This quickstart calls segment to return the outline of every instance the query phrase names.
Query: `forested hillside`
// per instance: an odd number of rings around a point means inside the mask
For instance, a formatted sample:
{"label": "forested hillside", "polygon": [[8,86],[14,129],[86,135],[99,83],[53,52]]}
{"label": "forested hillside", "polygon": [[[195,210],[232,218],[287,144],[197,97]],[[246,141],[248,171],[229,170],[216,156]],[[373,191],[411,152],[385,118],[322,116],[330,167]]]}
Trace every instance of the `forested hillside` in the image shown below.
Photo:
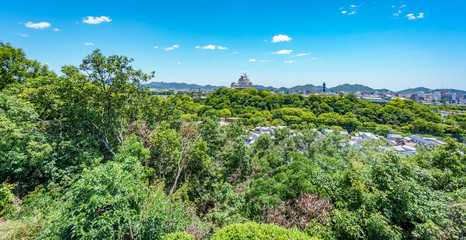
{"label": "forested hillside", "polygon": [[[383,105],[361,101],[353,95],[328,96],[272,95],[267,91],[218,89],[207,97],[176,95],[165,98],[151,94],[144,84],[156,75],[132,68],[132,59],[119,55],[106,56],[98,49],[85,57],[79,66],[63,66],[60,74],[50,71],[47,66],[26,57],[23,51],[8,44],[0,44],[0,238],[5,239],[464,239],[466,235],[466,161],[464,140],[466,119],[464,114],[442,119],[437,108],[397,99]],[[383,148],[385,141],[367,141],[361,151],[349,146],[347,138],[338,134],[330,134],[320,139],[312,128],[326,128],[373,131],[382,134],[391,132],[429,134],[444,138],[447,144],[420,149],[418,155],[404,156]],[[245,144],[246,129],[261,125],[285,125],[272,135],[263,134],[250,147]],[[218,118],[236,117],[231,124],[221,125]]]}
{"label": "forested hillside", "polygon": [[409,100],[394,99],[383,105],[360,100],[354,95],[326,96],[328,95],[312,95],[306,98],[300,95],[271,94],[265,90],[246,89],[241,91],[223,88],[215,91],[206,98],[199,98],[182,95],[171,96],[167,100],[175,103],[178,109],[182,110],[182,119],[198,119],[203,116],[228,117],[240,117],[243,124],[251,126],[266,125],[287,125],[294,129],[318,128],[323,129],[333,127],[350,131],[369,131],[384,135],[394,131],[407,134],[428,134],[442,137],[449,136],[464,141],[466,128],[464,128],[464,115],[442,119],[439,107],[419,104]]}

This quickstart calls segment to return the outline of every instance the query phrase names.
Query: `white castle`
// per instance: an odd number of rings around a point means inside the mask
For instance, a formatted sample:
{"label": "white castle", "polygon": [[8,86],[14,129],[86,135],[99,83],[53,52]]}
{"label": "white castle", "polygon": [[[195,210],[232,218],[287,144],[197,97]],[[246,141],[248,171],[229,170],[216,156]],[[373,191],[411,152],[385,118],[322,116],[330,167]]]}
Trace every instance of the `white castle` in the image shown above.
{"label": "white castle", "polygon": [[253,86],[252,81],[251,83],[246,73],[243,73],[236,84],[236,82],[234,82],[231,84],[231,88],[234,89],[242,90],[248,88],[252,88]]}

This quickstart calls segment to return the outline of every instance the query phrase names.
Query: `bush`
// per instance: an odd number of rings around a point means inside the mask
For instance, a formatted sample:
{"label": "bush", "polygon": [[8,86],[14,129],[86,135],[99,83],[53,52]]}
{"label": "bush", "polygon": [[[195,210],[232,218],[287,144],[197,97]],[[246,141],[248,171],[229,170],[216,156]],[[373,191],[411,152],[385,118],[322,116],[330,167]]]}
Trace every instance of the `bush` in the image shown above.
{"label": "bush", "polygon": [[74,239],[80,238],[95,239],[160,239],[166,233],[183,230],[191,223],[192,216],[188,213],[192,212],[179,203],[172,200],[159,189],[147,189],[138,177],[143,176],[139,163],[135,161],[128,161],[123,163],[110,162],[85,173],[80,180],[75,183],[69,194],[69,201],[65,204],[64,213],[56,222],[55,231],[59,238]]}
{"label": "bush", "polygon": [[14,196],[11,190],[14,187],[11,185],[6,183],[2,183],[4,184],[0,185],[0,216],[8,212],[11,208],[11,204],[14,200]]}
{"label": "bush", "polygon": [[229,225],[215,232],[212,238],[214,240],[253,239],[260,240],[258,239],[283,240],[291,239],[295,240],[316,239],[310,237],[304,233],[300,232],[295,229],[287,229],[279,227],[274,225],[268,224],[261,224],[250,222],[252,223],[239,224],[235,224]]}
{"label": "bush", "polygon": [[195,238],[194,236],[183,231],[179,231],[181,232],[176,232],[168,234],[162,237],[162,240],[195,240]]}

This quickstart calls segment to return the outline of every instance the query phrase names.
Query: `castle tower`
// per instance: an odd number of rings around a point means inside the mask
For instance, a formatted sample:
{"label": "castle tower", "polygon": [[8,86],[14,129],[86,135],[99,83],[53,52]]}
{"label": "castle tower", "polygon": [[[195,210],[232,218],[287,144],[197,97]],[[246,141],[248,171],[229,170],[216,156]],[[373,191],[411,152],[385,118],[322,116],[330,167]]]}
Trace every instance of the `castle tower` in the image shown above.
{"label": "castle tower", "polygon": [[243,73],[240,77],[237,83],[233,82],[231,85],[231,88],[234,89],[242,90],[246,88],[252,88],[253,86],[248,77],[246,73]]}

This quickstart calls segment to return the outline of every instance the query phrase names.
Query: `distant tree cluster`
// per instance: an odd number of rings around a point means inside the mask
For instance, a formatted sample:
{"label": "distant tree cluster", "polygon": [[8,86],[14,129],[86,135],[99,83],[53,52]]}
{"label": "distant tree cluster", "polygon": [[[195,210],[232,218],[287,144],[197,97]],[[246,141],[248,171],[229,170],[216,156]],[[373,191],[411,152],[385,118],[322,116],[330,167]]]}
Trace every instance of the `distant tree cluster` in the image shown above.
{"label": "distant tree cluster", "polygon": [[354,94],[336,96],[318,95],[311,95],[305,98],[300,95],[271,94],[266,90],[246,89],[242,91],[231,89],[222,88],[215,91],[206,98],[194,98],[184,95],[180,95],[167,99],[175,104],[189,119],[195,119],[203,116],[222,117],[240,117],[243,124],[251,126],[266,125],[286,125],[294,129],[306,127],[327,128],[338,126],[349,131],[366,131],[386,133],[383,129],[409,134],[426,134],[444,137],[449,136],[464,141],[466,130],[460,116],[441,119],[440,108],[416,103],[411,100],[394,99],[385,104],[378,104],[360,100]]}

